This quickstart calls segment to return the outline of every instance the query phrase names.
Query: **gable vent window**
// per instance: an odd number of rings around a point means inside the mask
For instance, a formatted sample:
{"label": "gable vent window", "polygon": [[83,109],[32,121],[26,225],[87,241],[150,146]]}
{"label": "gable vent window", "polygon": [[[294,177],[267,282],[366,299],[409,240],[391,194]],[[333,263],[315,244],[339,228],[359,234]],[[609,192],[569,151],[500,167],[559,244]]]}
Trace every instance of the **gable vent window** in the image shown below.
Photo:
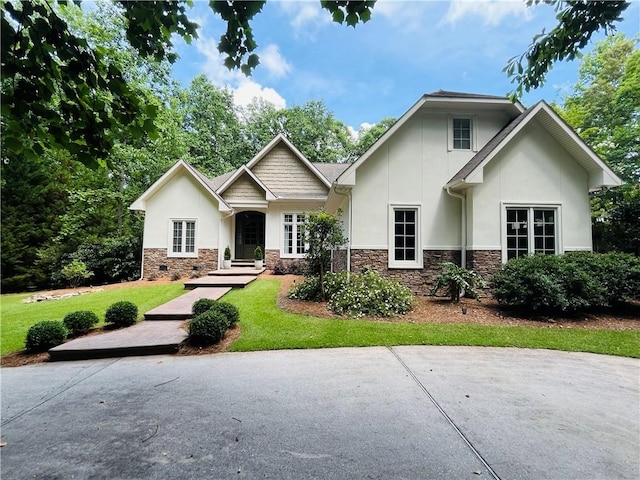
{"label": "gable vent window", "polygon": [[506,260],[517,258],[531,254],[557,254],[557,208],[509,207],[506,210]]}
{"label": "gable vent window", "polygon": [[171,237],[170,241],[171,245],[169,256],[186,257],[193,257],[197,256],[196,245],[196,222],[193,220],[172,220]]}

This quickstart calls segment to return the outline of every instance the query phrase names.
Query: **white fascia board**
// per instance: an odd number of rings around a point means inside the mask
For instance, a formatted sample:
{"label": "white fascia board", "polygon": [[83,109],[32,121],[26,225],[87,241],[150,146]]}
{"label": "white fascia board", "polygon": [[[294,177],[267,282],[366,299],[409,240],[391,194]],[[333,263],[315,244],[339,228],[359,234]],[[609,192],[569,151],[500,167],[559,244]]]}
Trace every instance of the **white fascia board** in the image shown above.
{"label": "white fascia board", "polygon": [[328,188],[330,188],[331,184],[324,176],[283,134],[279,134],[266,146],[249,162],[245,165],[248,169],[252,168],[274,148],[280,142],[284,143],[305,166],[311,170],[314,175]]}
{"label": "white fascia board", "polygon": [[429,97],[428,95],[427,102],[432,103],[450,103],[473,104],[503,104],[506,106],[513,106],[521,113],[527,109],[518,101],[513,102],[507,98],[501,99],[493,98],[489,99],[485,98],[461,97],[449,97],[445,96]]}

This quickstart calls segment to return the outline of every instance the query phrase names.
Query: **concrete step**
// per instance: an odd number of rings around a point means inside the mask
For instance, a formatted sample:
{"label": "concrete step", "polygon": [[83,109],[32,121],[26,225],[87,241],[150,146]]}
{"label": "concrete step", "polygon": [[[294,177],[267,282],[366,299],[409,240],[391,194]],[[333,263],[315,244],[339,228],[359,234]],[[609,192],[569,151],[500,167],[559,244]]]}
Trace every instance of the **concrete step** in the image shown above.
{"label": "concrete step", "polygon": [[186,340],[188,334],[182,327],[183,321],[161,322],[147,322],[143,321],[133,326],[97,335],[75,339],[53,348],[49,350],[50,361],[75,360],[146,355],[175,353],[182,342]]}
{"label": "concrete step", "polygon": [[211,271],[206,274],[209,276],[246,276],[250,275],[253,276],[257,276],[266,270],[265,268],[259,269],[255,269],[253,264],[249,267],[233,267],[233,266],[229,269],[222,269]]}
{"label": "concrete step", "polygon": [[185,320],[191,318],[192,307],[194,302],[201,298],[207,298],[217,300],[230,291],[232,287],[216,285],[216,286],[205,288],[199,288],[195,287],[185,294],[172,300],[149,311],[144,314],[145,320]]}
{"label": "concrete step", "polygon": [[256,275],[208,275],[208,276],[190,280],[184,283],[185,289],[220,287],[243,288],[256,279]]}

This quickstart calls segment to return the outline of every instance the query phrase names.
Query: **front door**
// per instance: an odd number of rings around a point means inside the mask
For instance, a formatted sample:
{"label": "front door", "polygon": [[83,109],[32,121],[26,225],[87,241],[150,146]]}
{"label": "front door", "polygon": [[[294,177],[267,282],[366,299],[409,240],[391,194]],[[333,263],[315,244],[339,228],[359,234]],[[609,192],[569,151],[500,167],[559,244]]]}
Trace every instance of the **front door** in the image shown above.
{"label": "front door", "polygon": [[259,244],[264,252],[265,228],[265,214],[253,211],[240,212],[236,216],[235,249],[235,259],[254,259],[254,250]]}

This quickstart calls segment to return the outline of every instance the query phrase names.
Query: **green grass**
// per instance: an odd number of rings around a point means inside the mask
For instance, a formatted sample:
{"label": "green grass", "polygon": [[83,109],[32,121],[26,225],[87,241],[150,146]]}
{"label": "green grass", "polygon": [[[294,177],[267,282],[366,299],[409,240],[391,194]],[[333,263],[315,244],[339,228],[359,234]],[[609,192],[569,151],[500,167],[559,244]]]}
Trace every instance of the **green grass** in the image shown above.
{"label": "green grass", "polygon": [[63,299],[46,301],[35,303],[23,303],[22,300],[33,294],[9,294],[0,296],[0,356],[23,349],[27,332],[30,326],[42,320],[62,320],[67,313],[79,310],[91,310],[101,319],[100,325],[104,324],[104,316],[107,308],[112,304],[118,301],[130,301],[138,306],[139,318],[147,311],[185,293],[182,283],[174,283],[159,285],[151,284],[147,286],[116,288]]}
{"label": "green grass", "polygon": [[242,332],[240,338],[232,344],[230,351],[244,351],[359,346],[428,345],[454,345],[541,348],[569,351],[580,351],[640,358],[640,331],[622,331],[538,328],[534,327],[503,327],[462,324],[416,324],[346,319],[324,319],[282,312],[275,306],[280,283],[276,280],[258,280],[241,290],[234,290],[225,296],[224,300],[236,305],[240,309]]}

